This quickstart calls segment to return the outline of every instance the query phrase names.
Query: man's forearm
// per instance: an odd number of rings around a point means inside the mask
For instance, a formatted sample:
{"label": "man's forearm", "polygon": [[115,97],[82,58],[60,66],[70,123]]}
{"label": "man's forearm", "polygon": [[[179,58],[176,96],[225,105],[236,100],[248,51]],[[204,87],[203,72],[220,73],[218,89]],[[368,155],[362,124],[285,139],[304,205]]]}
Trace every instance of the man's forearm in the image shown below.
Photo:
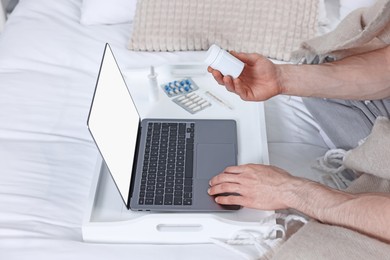
{"label": "man's forearm", "polygon": [[317,65],[279,65],[280,70],[279,75],[283,94],[296,96],[315,97],[366,100],[384,99],[390,97],[390,45],[388,47],[364,54],[349,57],[339,61]]}
{"label": "man's forearm", "polygon": [[390,215],[390,197],[382,194],[351,194],[335,190],[310,181],[302,181],[302,185],[294,190],[289,195],[289,206],[298,210],[324,223],[342,226],[379,239],[389,243],[390,241],[390,227],[389,223]]}

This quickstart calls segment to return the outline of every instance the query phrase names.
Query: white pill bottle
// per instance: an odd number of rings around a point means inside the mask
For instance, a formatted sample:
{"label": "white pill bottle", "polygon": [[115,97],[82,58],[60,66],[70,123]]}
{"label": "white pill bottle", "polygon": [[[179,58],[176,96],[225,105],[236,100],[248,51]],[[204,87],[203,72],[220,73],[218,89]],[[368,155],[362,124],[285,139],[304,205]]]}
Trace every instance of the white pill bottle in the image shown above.
{"label": "white pill bottle", "polygon": [[204,62],[206,65],[211,67],[214,69],[218,70],[225,76],[229,75],[234,78],[238,78],[244,68],[244,63],[229,53],[225,50],[214,44],[210,46],[210,47],[206,54],[206,58]]}

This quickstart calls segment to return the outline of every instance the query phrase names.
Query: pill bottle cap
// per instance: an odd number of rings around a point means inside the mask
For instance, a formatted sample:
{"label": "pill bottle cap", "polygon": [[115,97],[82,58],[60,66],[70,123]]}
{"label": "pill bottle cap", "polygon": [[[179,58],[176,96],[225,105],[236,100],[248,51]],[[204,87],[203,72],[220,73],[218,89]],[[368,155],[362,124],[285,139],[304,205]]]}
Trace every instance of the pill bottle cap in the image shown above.
{"label": "pill bottle cap", "polygon": [[210,66],[215,61],[222,50],[220,47],[214,44],[212,45],[211,45],[206,54],[206,58],[204,62],[207,66]]}
{"label": "pill bottle cap", "polygon": [[212,45],[209,49],[206,54],[205,64],[210,67],[214,69],[218,70],[225,76],[229,75],[235,78],[239,77],[244,68],[244,63],[240,60],[226,51],[222,49],[216,45]]}

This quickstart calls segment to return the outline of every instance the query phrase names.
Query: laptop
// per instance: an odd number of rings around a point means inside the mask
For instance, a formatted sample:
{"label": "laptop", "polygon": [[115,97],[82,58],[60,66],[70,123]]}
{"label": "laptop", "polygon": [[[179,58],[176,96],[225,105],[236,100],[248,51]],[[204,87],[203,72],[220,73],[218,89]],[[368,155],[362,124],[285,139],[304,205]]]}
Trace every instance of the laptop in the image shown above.
{"label": "laptop", "polygon": [[194,211],[226,211],[240,209],[235,205],[222,206],[214,202],[214,198],[207,193],[210,179],[221,172],[228,166],[237,165],[237,135],[236,122],[232,120],[166,119],[154,118],[147,118],[141,119],[110,46],[106,44],[87,123],[90,132],[107,166],[117,188],[124,202],[128,209],[140,211],[175,211],[179,212]]}

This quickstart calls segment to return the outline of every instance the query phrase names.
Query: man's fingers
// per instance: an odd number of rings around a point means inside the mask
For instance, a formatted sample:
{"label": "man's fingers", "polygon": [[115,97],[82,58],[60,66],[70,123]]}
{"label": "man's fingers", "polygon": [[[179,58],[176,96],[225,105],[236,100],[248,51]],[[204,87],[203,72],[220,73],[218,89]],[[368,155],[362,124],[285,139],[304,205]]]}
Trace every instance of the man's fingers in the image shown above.
{"label": "man's fingers", "polygon": [[226,89],[231,92],[235,92],[235,86],[233,82],[233,80],[231,76],[226,76],[224,77],[223,78],[223,85],[225,85]]}
{"label": "man's fingers", "polygon": [[224,172],[218,175],[217,175],[210,180],[210,184],[211,186],[226,182],[235,183],[240,183],[244,181],[241,177],[236,175],[250,170],[251,170],[250,165],[251,164],[246,164],[248,165],[230,166],[224,169]]}
{"label": "man's fingers", "polygon": [[210,186],[219,185],[217,184],[226,183],[239,183],[240,179],[237,175],[229,173],[223,173],[213,177],[210,181]]}
{"label": "man's fingers", "polygon": [[245,191],[242,190],[242,186],[240,184],[234,183],[223,183],[211,187],[209,188],[208,193],[211,195],[216,195],[220,194],[233,193],[240,194]]}
{"label": "man's fingers", "polygon": [[242,173],[250,169],[250,164],[245,164],[243,165],[233,166],[229,166],[224,169],[224,172],[227,173],[236,173],[234,174]]}
{"label": "man's fingers", "polygon": [[224,81],[223,77],[224,79],[223,75],[217,70],[212,69],[208,70],[210,71],[215,79],[218,83],[218,84],[223,85],[224,85]]}
{"label": "man's fingers", "polygon": [[250,65],[254,65],[258,59],[262,57],[258,54],[254,53],[239,53],[234,51],[230,51],[231,54],[246,64]]}
{"label": "man's fingers", "polygon": [[240,196],[232,195],[228,195],[230,196],[217,196],[215,199],[216,203],[224,205],[237,205],[244,206],[246,205],[246,201],[244,197]]}

